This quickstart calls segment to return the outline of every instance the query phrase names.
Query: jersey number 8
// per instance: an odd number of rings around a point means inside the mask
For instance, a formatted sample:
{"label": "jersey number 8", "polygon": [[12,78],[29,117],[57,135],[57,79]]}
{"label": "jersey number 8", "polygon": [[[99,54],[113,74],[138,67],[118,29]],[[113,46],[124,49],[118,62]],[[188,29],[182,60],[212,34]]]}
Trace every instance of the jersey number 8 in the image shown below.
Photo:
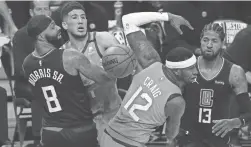
{"label": "jersey number 8", "polygon": [[[142,93],[140,96],[140,98],[145,99],[147,102],[147,104],[143,106],[138,104],[133,104],[131,108],[129,109],[129,113],[131,116],[135,121],[139,121],[139,117],[135,114],[134,110],[138,110],[147,111],[150,107],[152,104],[152,100],[150,96],[146,93]],[[125,105],[124,107],[127,111],[128,108],[132,103],[138,96],[142,90],[143,88],[140,86],[137,90],[128,101]]]}
{"label": "jersey number 8", "polygon": [[[46,100],[46,101],[48,108],[49,112],[51,113],[61,111],[62,109],[58,99],[57,100],[57,95],[55,89],[53,85],[49,85],[51,86],[42,87],[43,94]],[[54,102],[54,108],[52,105]],[[49,96],[49,92],[51,93]]]}

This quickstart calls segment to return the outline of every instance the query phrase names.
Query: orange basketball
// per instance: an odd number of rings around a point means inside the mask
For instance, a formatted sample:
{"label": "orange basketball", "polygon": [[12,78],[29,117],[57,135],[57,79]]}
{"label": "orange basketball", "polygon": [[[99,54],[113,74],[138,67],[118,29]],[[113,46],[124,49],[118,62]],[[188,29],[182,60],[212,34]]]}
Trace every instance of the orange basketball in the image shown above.
{"label": "orange basketball", "polygon": [[102,64],[106,72],[117,78],[122,78],[126,77],[131,74],[132,74],[136,66],[136,58],[134,52],[129,48],[125,46],[120,45],[116,45],[118,46],[109,47],[105,52],[102,59]]}

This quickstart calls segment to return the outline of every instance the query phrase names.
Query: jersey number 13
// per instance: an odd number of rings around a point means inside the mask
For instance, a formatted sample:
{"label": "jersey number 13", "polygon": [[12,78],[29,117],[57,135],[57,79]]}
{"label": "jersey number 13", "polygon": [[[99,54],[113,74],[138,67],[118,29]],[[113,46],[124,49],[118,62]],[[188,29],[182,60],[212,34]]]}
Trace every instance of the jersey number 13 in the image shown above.
{"label": "jersey number 13", "polygon": [[211,117],[212,113],[213,100],[212,100],[214,93],[213,89],[201,89],[200,92],[200,106],[203,108],[199,108],[199,123],[211,123],[212,119]]}

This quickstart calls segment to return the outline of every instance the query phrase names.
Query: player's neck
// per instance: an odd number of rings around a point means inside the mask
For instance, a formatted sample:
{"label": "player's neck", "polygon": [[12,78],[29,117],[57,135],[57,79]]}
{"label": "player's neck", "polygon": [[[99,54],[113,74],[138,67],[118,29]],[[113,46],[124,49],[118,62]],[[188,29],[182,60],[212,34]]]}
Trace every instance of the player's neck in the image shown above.
{"label": "player's neck", "polygon": [[69,35],[70,46],[73,48],[78,50],[81,51],[83,50],[88,40],[88,32],[84,37],[80,37],[78,38],[71,35]]}
{"label": "player's neck", "polygon": [[42,56],[49,52],[50,51],[56,49],[56,47],[52,44],[46,41],[37,41],[35,44],[35,52],[34,53],[38,56]]}
{"label": "player's neck", "polygon": [[221,66],[223,61],[221,56],[219,55],[213,60],[207,60],[202,57],[200,57],[200,61],[198,63],[200,68],[207,69],[213,69],[219,66]]}

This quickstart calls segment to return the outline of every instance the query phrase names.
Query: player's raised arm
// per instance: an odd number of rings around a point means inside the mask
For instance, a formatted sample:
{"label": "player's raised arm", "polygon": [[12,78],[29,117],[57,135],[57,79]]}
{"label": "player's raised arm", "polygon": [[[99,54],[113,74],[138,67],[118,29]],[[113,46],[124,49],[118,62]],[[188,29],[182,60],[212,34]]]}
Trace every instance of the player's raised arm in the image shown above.
{"label": "player's raised arm", "polygon": [[246,79],[244,70],[239,66],[234,64],[230,72],[229,81],[230,83],[233,87],[234,93],[235,91],[237,101],[240,108],[240,110],[241,114],[240,119],[242,122],[243,123],[247,123],[251,121],[251,104],[248,93],[248,86],[247,81]]}
{"label": "player's raised arm", "polygon": [[181,95],[176,97],[172,99],[173,100],[168,101],[165,107],[165,112],[167,117],[166,128],[166,132],[167,140],[170,142],[172,142],[174,138],[178,135],[180,126],[180,120],[183,115],[185,107],[185,102]]}
{"label": "player's raised arm", "polygon": [[146,68],[152,64],[156,62],[161,62],[161,59],[159,55],[156,50],[155,50],[151,44],[147,39],[145,35],[140,30],[140,28],[133,24],[125,24],[124,29],[125,34],[128,40],[128,42],[130,46],[134,52],[137,58],[138,62],[142,67],[143,69]]}
{"label": "player's raised arm", "polygon": [[138,13],[133,13],[125,15],[122,17],[122,21],[125,34],[128,40],[128,42],[130,46],[134,51],[138,59],[139,64],[144,68],[148,67],[150,65],[155,62],[161,62],[160,56],[159,56],[157,52],[150,43],[145,36],[140,30],[138,26],[157,21],[169,21],[169,20],[175,25],[173,25],[180,33],[180,27],[181,25],[185,25],[192,29],[193,29],[189,22],[182,17],[180,16],[169,13],[148,12],[142,12]]}
{"label": "player's raised arm", "polygon": [[123,25],[125,28],[125,24],[130,23],[128,24],[133,24],[137,26],[140,26],[149,23],[159,21],[170,21],[170,23],[180,34],[184,34],[183,33],[180,28],[180,26],[184,25],[188,27],[192,30],[194,29],[191,25],[186,19],[181,16],[170,13],[164,12],[165,13],[153,12],[140,12],[136,13],[131,13],[123,16],[122,19]]}
{"label": "player's raised arm", "polygon": [[[91,63],[85,55],[73,49],[68,49],[64,51],[64,65],[66,66],[65,68],[69,67],[69,69],[75,70],[89,79],[94,81],[95,83],[99,84],[103,84],[111,80],[113,77],[108,76],[108,75],[101,67]],[[73,70],[72,72],[74,72]]]}

